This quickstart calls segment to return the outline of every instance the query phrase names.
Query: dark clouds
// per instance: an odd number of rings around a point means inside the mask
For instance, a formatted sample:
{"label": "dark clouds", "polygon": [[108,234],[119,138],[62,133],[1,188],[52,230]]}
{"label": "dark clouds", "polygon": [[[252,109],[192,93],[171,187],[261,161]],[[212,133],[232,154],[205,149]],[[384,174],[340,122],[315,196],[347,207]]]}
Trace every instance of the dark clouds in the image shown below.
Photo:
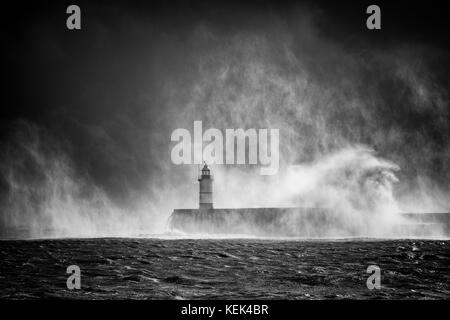
{"label": "dark clouds", "polygon": [[[41,143],[54,145],[68,160],[75,176],[85,177],[91,184],[105,192],[113,201],[123,205],[132,203],[138,194],[154,199],[161,196],[160,189],[189,184],[190,172],[170,164],[170,132],[180,126],[191,128],[193,120],[204,120],[207,125],[219,128],[272,125],[286,128],[280,143],[285,164],[307,161],[350,144],[364,144],[376,149],[380,155],[401,166],[399,192],[418,188],[420,182],[446,195],[449,189],[450,173],[449,163],[448,45],[445,41],[449,24],[438,4],[418,8],[408,2],[382,3],[382,31],[370,32],[365,27],[365,3],[279,3],[264,1],[236,2],[184,1],[169,3],[78,3],[82,9],[82,31],[68,31],[65,27],[65,4],[36,3],[5,9],[9,15],[2,28],[4,47],[2,63],[6,74],[1,125],[2,151],[10,150],[5,146],[29,142],[16,136],[26,122],[43,130]],[[12,188],[3,180],[3,194],[10,192]],[[11,158],[4,153],[2,160]],[[8,171],[6,161],[2,167]]]}

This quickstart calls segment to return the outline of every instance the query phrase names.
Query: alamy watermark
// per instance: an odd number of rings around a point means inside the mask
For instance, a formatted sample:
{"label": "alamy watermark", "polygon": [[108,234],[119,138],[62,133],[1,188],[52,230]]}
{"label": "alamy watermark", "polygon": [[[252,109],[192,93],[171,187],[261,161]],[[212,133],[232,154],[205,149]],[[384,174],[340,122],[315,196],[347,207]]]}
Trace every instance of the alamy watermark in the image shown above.
{"label": "alamy watermark", "polygon": [[66,273],[71,275],[67,278],[66,283],[66,285],[69,290],[78,289],[82,288],[81,287],[81,271],[79,266],[75,265],[71,265],[67,267]]}
{"label": "alamy watermark", "polygon": [[[81,30],[81,8],[77,5],[72,4],[67,7],[66,13],[71,15],[67,17],[66,23],[66,27],[70,30]],[[371,15],[366,19],[366,27],[370,30],[377,30],[381,29],[381,8],[377,5],[371,5],[366,8],[366,13]]]}
{"label": "alamy watermark", "polygon": [[370,290],[377,289],[381,289],[381,270],[379,266],[375,265],[371,265],[367,268],[366,272],[370,274],[371,274],[368,278],[366,282],[367,288]]}
{"label": "alamy watermark", "polygon": [[182,128],[175,129],[171,135],[171,142],[178,142],[173,148],[171,152],[171,159],[173,163],[177,165],[184,164],[201,164],[205,162],[209,164],[241,164],[261,165],[260,172],[261,175],[273,175],[277,173],[279,168],[279,129],[225,129],[225,135],[221,130],[214,128],[209,128],[203,133],[202,121],[194,121],[193,138],[189,130]]}
{"label": "alamy watermark", "polygon": [[80,30],[81,28],[81,10],[79,6],[77,5],[71,5],[67,7],[66,12],[66,13],[71,15],[67,17],[66,21],[66,25],[67,29],[72,30]]}

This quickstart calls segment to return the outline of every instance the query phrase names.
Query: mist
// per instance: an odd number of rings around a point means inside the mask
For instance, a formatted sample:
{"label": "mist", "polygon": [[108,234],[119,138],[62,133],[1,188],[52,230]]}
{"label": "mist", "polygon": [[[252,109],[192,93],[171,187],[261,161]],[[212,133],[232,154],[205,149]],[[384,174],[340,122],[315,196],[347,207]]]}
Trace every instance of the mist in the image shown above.
{"label": "mist", "polygon": [[[280,129],[280,170],[275,176],[260,176],[258,165],[213,165],[215,208],[294,206],[334,208],[344,223],[361,236],[396,236],[393,226],[402,223],[401,212],[450,212],[450,162],[448,86],[445,50],[431,43],[405,40],[380,42],[355,35],[346,37],[347,28],[335,33],[323,27],[324,21],[340,23],[326,11],[313,5],[296,5],[288,12],[274,8],[244,9],[237,13],[225,5],[218,7],[229,14],[231,23],[218,18],[215,11],[205,4],[200,15],[193,10],[179,16],[167,8],[152,14],[150,20],[142,11],[113,5],[92,5],[85,7],[95,13],[87,16],[83,33],[71,38],[62,30],[53,28],[53,20],[32,20],[22,32],[23,52],[11,61],[20,63],[16,85],[27,93],[17,101],[11,99],[10,113],[2,122],[0,169],[1,177],[1,235],[9,237],[79,237],[148,235],[166,233],[168,217],[174,208],[196,208],[198,204],[197,165],[175,165],[170,161],[171,133],[178,128],[192,129],[194,121],[202,120],[204,128]],[[154,18],[162,12],[168,19]]]}

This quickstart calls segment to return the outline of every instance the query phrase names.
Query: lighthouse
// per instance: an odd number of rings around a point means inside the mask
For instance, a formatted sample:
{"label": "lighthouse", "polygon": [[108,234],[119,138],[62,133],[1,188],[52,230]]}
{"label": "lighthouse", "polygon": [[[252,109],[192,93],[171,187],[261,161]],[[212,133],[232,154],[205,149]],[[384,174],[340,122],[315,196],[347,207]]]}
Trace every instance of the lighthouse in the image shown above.
{"label": "lighthouse", "polygon": [[206,163],[205,164],[201,171],[201,175],[198,180],[199,182],[199,208],[200,210],[204,210],[213,209],[212,186],[213,181],[213,177],[210,173],[210,169],[208,167]]}

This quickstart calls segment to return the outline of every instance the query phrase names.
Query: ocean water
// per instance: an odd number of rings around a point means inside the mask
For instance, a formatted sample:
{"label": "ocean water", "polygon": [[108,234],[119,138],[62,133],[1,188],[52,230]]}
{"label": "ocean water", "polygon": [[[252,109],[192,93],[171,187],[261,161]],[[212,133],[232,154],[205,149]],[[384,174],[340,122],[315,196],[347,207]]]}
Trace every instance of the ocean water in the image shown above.
{"label": "ocean water", "polygon": [[[28,299],[51,298],[78,299],[450,299],[450,240],[372,240],[368,239],[326,240],[195,239],[99,238],[92,239],[12,240],[0,241],[0,299]],[[69,265],[78,265],[81,270],[81,290],[68,290],[66,284],[67,277],[66,269]],[[366,283],[370,274],[365,272],[370,264],[381,267],[381,289],[368,290]]]}

